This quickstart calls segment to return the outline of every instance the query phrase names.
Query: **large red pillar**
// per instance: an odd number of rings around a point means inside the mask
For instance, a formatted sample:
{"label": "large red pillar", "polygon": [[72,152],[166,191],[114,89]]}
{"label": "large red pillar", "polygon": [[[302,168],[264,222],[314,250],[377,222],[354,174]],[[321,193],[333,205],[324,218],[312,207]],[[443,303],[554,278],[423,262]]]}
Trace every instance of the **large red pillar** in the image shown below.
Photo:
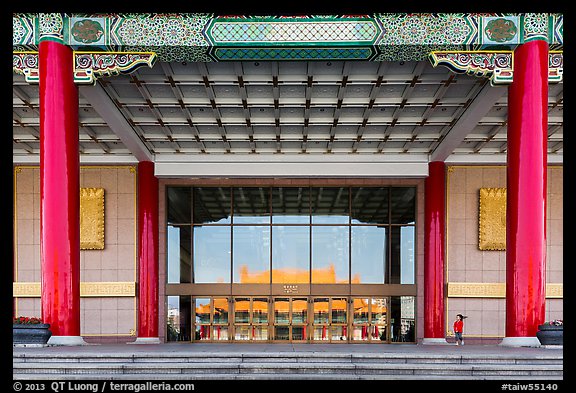
{"label": "large red pillar", "polygon": [[42,319],[49,324],[53,335],[50,344],[73,345],[85,343],[80,336],[80,228],[79,205],[79,142],[78,119],[78,92],[73,80],[73,53],[70,47],[54,41],[46,40],[39,43],[40,159],[40,236],[42,308]]}
{"label": "large red pillar", "polygon": [[158,180],[154,175],[154,162],[145,161],[138,163],[138,261],[138,334],[137,343],[159,343],[158,332],[159,315],[158,310],[159,281],[158,270],[158,243],[159,239],[158,216]]}
{"label": "large red pillar", "polygon": [[506,337],[501,344],[510,346],[539,345],[536,335],[538,325],[545,321],[545,284],[547,145],[548,57],[548,42],[536,40],[518,46],[514,53],[514,80],[508,90],[507,171],[506,242]]}
{"label": "large red pillar", "polygon": [[439,161],[429,162],[429,174],[425,181],[425,208],[424,229],[425,233],[424,250],[424,344],[433,344],[446,343],[444,328],[444,276],[445,252],[445,163]]}

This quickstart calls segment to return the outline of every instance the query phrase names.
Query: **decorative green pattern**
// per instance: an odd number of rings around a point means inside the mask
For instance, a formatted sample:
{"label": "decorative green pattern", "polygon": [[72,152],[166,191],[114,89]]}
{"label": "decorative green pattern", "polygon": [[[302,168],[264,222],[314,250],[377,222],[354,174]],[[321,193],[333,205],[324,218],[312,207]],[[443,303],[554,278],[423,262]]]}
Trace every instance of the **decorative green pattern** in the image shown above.
{"label": "decorative green pattern", "polygon": [[549,15],[542,13],[529,13],[521,16],[523,29],[523,42],[528,42],[534,40],[544,40],[548,41],[548,37]]}
{"label": "decorative green pattern", "polygon": [[500,14],[494,13],[472,14],[461,13],[419,14],[326,15],[292,16],[217,16],[208,13],[172,14],[151,14],[122,13],[118,14],[13,14],[13,50],[37,50],[40,39],[58,40],[77,50],[129,51],[135,48],[144,52],[156,51],[159,61],[213,61],[254,60],[367,59],[373,61],[424,60],[433,50],[512,50],[521,43],[535,39],[549,40],[551,50],[561,50],[563,46],[563,16],[559,14]]}
{"label": "decorative green pattern", "polygon": [[145,46],[208,46],[209,44],[203,34],[203,30],[210,20],[209,14],[185,14],[181,16],[177,15],[173,16],[144,18],[140,17],[132,18],[116,18],[111,25],[111,43],[116,45]]}
{"label": "decorative green pattern", "polygon": [[477,26],[477,21],[478,17],[468,16],[463,14],[378,14],[376,18],[383,32],[381,39],[375,43],[380,46],[387,45],[399,46],[402,45],[468,45],[473,43],[478,33]]}
{"label": "decorative green pattern", "polygon": [[284,48],[215,48],[213,56],[218,60],[282,60],[286,59],[301,60],[368,60],[375,55],[371,48],[296,48],[286,47]]}
{"label": "decorative green pattern", "polygon": [[34,42],[34,32],[33,19],[21,18],[13,18],[13,44],[14,46],[23,44],[31,42]]}
{"label": "decorative green pattern", "polygon": [[42,13],[38,15],[37,21],[39,34],[39,41],[50,40],[65,43],[64,28],[65,20],[67,21],[63,14],[55,13]]}
{"label": "decorative green pattern", "polygon": [[488,38],[492,41],[501,43],[511,41],[516,35],[518,30],[516,26],[513,21],[502,18],[498,18],[489,21],[486,26],[484,30]]}
{"label": "decorative green pattern", "polygon": [[245,20],[241,19],[223,20],[213,20],[207,28],[207,36],[210,40],[212,45],[263,45],[282,46],[291,44],[296,45],[305,43],[327,45],[358,45],[362,43],[373,44],[381,31],[374,20],[357,20],[345,19],[328,21],[324,20],[294,18],[279,20],[270,18],[259,20]]}
{"label": "decorative green pattern", "polygon": [[71,19],[72,24],[70,34],[71,39],[77,42],[85,45],[92,44],[104,44],[105,36],[105,19],[81,19],[77,20]]}

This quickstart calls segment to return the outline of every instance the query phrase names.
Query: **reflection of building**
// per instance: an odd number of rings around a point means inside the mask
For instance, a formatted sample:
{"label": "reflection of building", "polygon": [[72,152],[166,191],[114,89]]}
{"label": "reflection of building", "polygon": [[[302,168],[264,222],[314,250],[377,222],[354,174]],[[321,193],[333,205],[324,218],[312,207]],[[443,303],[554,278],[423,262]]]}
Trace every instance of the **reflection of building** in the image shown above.
{"label": "reflection of building", "polygon": [[[301,296],[311,303],[314,298],[347,299],[350,309],[364,308],[363,299],[382,299],[389,325],[414,326],[416,340],[446,338],[455,313],[468,314],[465,335],[488,341],[533,339],[537,324],[563,315],[563,15],[555,13],[525,14],[384,14],[263,18],[192,14],[20,14],[13,14],[14,314],[44,316],[56,337],[106,341],[129,341],[131,329],[142,339],[167,339],[166,317],[185,329],[194,327],[193,305],[198,298],[268,298]],[[325,246],[326,259],[316,265],[314,229],[334,229],[348,249]],[[75,198],[78,188],[104,190],[104,209]],[[232,251],[246,245],[246,254],[259,257],[260,265],[241,268]],[[300,265],[276,265],[272,255],[297,254]],[[96,239],[80,243],[81,228],[98,228]],[[180,299],[178,313],[167,309],[167,296]],[[515,28],[497,35],[491,27],[503,22]],[[250,241],[238,234],[245,228],[255,228]],[[506,216],[488,214],[505,210]],[[122,52],[135,47],[143,52]]]}

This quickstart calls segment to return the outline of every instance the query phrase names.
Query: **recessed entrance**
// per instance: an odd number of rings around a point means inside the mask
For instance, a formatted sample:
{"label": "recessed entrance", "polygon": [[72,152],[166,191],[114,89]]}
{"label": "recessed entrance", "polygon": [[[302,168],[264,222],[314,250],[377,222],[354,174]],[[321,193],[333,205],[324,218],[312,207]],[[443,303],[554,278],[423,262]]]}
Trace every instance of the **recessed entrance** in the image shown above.
{"label": "recessed entrance", "polygon": [[[281,296],[195,297],[191,302],[187,296],[169,296],[168,300],[170,312],[168,319],[168,341],[221,342],[333,343],[375,343],[414,342],[414,296],[368,297],[338,296]],[[191,336],[188,332],[195,332]]]}
{"label": "recessed entrance", "polygon": [[166,186],[167,208],[167,341],[222,342],[331,343],[369,343],[414,342],[416,207],[416,186],[402,186],[271,186],[247,187],[222,184],[217,186]]}

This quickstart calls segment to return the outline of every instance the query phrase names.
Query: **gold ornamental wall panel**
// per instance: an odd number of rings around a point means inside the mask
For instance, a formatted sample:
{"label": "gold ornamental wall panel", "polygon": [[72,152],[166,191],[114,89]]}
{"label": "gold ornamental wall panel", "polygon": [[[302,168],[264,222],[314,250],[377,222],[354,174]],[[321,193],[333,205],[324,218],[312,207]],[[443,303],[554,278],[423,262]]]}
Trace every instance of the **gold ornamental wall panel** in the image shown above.
{"label": "gold ornamental wall panel", "polygon": [[[447,282],[447,297],[452,298],[506,298],[506,283],[502,282],[496,283],[484,283],[462,282]],[[549,299],[559,298],[563,298],[563,283],[547,283],[546,288],[545,297]]]}
{"label": "gold ornamental wall panel", "polygon": [[104,249],[104,188],[80,188],[80,250],[100,250]]}
{"label": "gold ornamental wall panel", "polygon": [[479,250],[506,250],[506,188],[480,188],[479,205]]}
{"label": "gold ornamental wall panel", "polygon": [[[80,282],[80,297],[136,297],[136,286],[135,282]],[[41,297],[41,282],[13,282],[13,297],[19,298],[24,297]]]}

